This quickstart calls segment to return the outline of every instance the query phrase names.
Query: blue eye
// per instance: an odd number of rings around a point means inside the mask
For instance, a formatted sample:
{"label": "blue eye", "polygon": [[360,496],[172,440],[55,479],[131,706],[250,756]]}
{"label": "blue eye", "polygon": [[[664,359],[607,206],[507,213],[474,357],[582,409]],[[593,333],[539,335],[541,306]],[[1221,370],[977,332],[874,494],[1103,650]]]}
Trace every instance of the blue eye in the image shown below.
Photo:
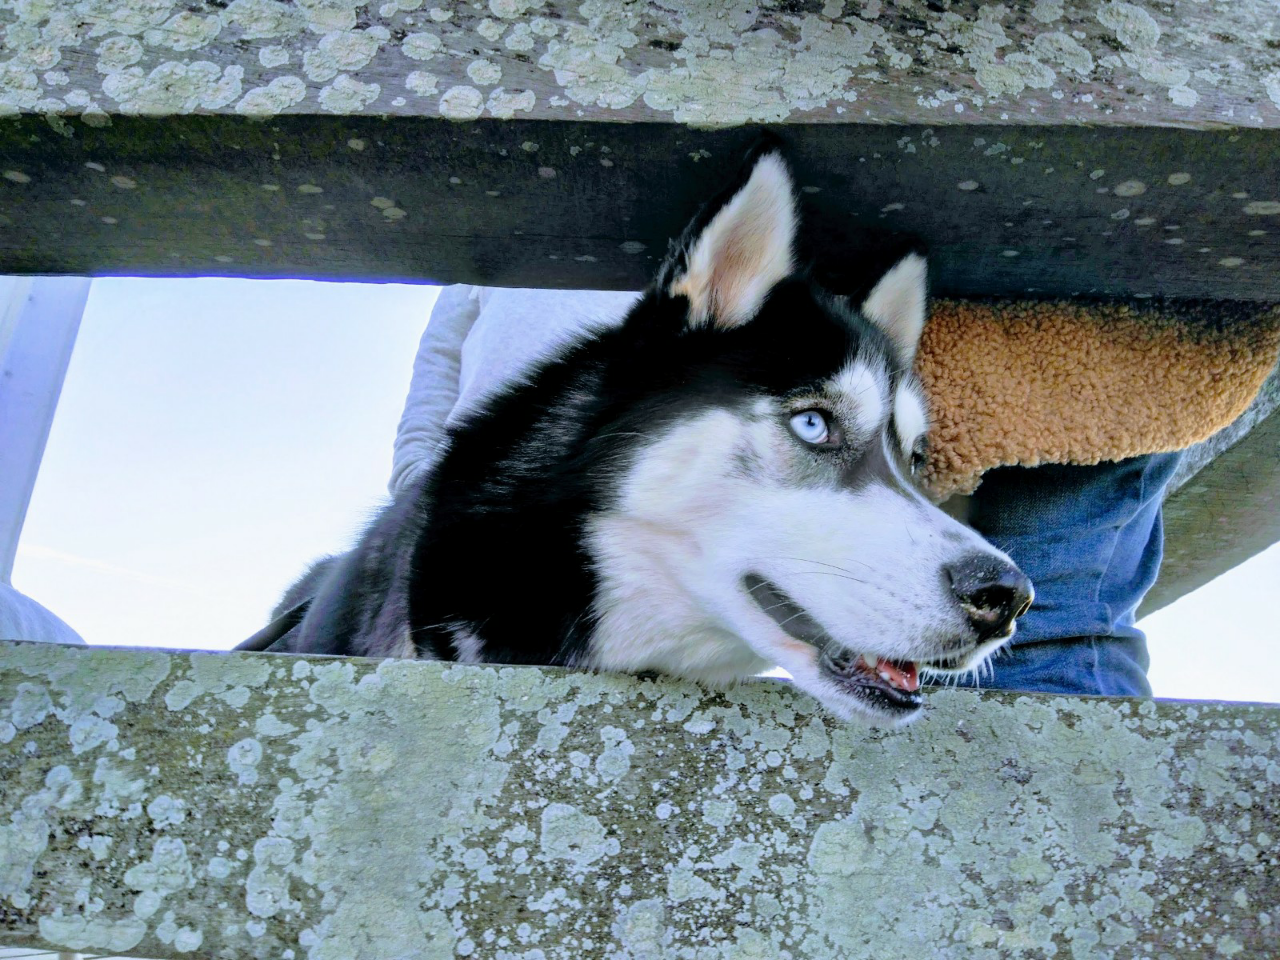
{"label": "blue eye", "polygon": [[830,430],[825,416],[817,410],[807,410],[792,416],[789,423],[791,429],[797,437],[808,444],[817,445],[828,443],[830,439]]}

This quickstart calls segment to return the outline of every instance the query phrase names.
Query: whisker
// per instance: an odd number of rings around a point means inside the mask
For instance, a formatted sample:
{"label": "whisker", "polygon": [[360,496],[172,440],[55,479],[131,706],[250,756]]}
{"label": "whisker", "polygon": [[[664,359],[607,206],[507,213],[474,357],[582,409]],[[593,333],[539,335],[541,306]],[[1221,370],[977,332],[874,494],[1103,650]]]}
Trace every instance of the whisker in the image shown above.
{"label": "whisker", "polygon": [[797,571],[790,574],[790,576],[811,575],[826,575],[849,580],[856,583],[865,584],[869,582],[844,573],[833,571]]}
{"label": "whisker", "polygon": [[803,610],[799,610],[799,611],[786,619],[778,622],[779,628],[783,627],[792,620],[802,616],[806,616],[808,614]]}
{"label": "whisker", "polygon": [[762,607],[763,610],[768,611],[776,609],[780,607],[785,607],[789,605],[785,602],[779,602],[781,603],[774,604],[767,607]]}
{"label": "whisker", "polygon": [[[760,557],[754,559],[761,560],[784,560],[809,563],[828,567],[852,575],[850,571],[838,565],[824,561],[801,557],[785,556],[777,556],[775,557]],[[846,558],[870,568],[871,564],[856,560],[856,558]]]}

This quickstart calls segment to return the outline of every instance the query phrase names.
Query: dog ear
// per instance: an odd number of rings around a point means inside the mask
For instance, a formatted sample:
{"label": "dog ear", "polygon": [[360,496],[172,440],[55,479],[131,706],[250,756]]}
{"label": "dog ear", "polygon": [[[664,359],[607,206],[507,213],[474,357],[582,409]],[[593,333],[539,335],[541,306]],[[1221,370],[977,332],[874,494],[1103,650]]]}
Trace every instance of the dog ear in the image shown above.
{"label": "dog ear", "polygon": [[689,302],[689,324],[695,328],[709,323],[724,330],[743,325],[756,315],[773,286],[793,272],[797,212],[791,178],[785,163],[778,152],[764,152],[757,158],[745,183],[701,226],[696,219],[687,233],[682,257],[671,263],[663,278],[668,296],[685,296]]}
{"label": "dog ear", "polygon": [[927,262],[919,253],[911,253],[901,259],[882,276],[861,304],[861,312],[884,331],[896,347],[904,363],[909,365],[913,362],[926,317],[927,285]]}

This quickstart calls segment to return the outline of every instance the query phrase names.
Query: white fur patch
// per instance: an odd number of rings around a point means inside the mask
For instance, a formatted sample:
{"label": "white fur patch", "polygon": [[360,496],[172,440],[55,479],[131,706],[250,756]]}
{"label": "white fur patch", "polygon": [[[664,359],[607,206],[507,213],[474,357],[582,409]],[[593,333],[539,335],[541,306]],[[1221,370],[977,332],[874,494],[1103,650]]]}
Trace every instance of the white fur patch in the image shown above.
{"label": "white fur patch", "polygon": [[861,435],[868,435],[879,429],[887,412],[887,393],[888,383],[887,372],[881,368],[875,368],[861,361],[856,361],[841,370],[833,380],[834,389],[848,399],[853,418],[853,424]]}
{"label": "white fur patch", "polygon": [[686,273],[671,283],[669,294],[686,296],[690,302],[690,324],[696,327],[709,322],[726,329],[746,323],[757,313],[772,287],[793,272],[793,244],[798,223],[791,180],[784,161],[775,153],[759,158],[746,184],[712,219],[688,252]]}
{"label": "white fur patch", "polygon": [[647,523],[611,513],[592,522],[588,535],[602,580],[595,610],[599,621],[593,639],[590,667],[627,672],[654,670],[713,684],[727,684],[752,675],[774,665],[717,620],[684,583],[677,570],[697,566],[690,554],[699,552],[695,543],[668,525]]}
{"label": "white fur patch", "polygon": [[862,313],[882,328],[896,346],[904,361],[909,364],[913,361],[926,318],[927,286],[927,264],[924,258],[916,254],[909,254],[901,260],[880,279],[862,304]]}
{"label": "white fur patch", "polygon": [[693,580],[702,579],[708,527],[723,505],[715,502],[742,484],[732,467],[733,453],[745,444],[755,449],[770,426],[745,420],[723,410],[712,410],[679,424],[639,453],[621,492],[619,507],[592,519],[588,537],[601,581],[595,612],[599,622],[592,642],[592,666],[603,669],[634,671],[652,669],[713,683],[728,683],[773,665],[723,624],[704,603]]}
{"label": "white fur patch", "polygon": [[469,629],[461,625],[455,625],[451,627],[451,641],[454,648],[456,661],[460,663],[471,664],[484,662],[483,646],[479,638]]}
{"label": "white fur patch", "polygon": [[909,381],[903,381],[895,392],[893,416],[903,453],[910,454],[920,436],[928,431],[928,419],[924,402],[918,391],[918,385]]}

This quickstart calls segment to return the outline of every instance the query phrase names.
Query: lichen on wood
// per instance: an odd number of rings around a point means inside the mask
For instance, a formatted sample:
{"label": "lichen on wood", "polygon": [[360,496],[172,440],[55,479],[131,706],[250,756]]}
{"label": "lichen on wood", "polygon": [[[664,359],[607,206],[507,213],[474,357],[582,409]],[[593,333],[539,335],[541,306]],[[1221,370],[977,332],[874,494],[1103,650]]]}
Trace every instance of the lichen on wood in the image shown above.
{"label": "lichen on wood", "polygon": [[964,2],[942,4],[696,0],[640,3],[617,0],[492,0],[488,3],[342,0],[217,0],[180,4],[172,0],[12,0],[0,5],[0,25],[7,34],[0,61],[0,113],[34,113],[104,125],[114,116],[224,112],[256,117],[306,113],[436,116],[465,122],[479,117],[664,121],[703,126],[856,117],[859,121],[1274,126],[1280,116],[1280,56],[1274,48],[1275,9],[1265,0],[1186,5],[1108,0],[1039,0],[1033,6]]}
{"label": "lichen on wood", "polygon": [[784,684],[760,682],[713,694],[683,683],[532,668],[3,645],[0,650],[0,939],[18,945],[163,957],[420,958],[791,958],[884,957],[911,943],[937,957],[1268,956],[1280,919],[1275,838],[1280,834],[1280,711],[1273,707],[933,691],[925,718],[903,732],[876,733],[835,723]]}

